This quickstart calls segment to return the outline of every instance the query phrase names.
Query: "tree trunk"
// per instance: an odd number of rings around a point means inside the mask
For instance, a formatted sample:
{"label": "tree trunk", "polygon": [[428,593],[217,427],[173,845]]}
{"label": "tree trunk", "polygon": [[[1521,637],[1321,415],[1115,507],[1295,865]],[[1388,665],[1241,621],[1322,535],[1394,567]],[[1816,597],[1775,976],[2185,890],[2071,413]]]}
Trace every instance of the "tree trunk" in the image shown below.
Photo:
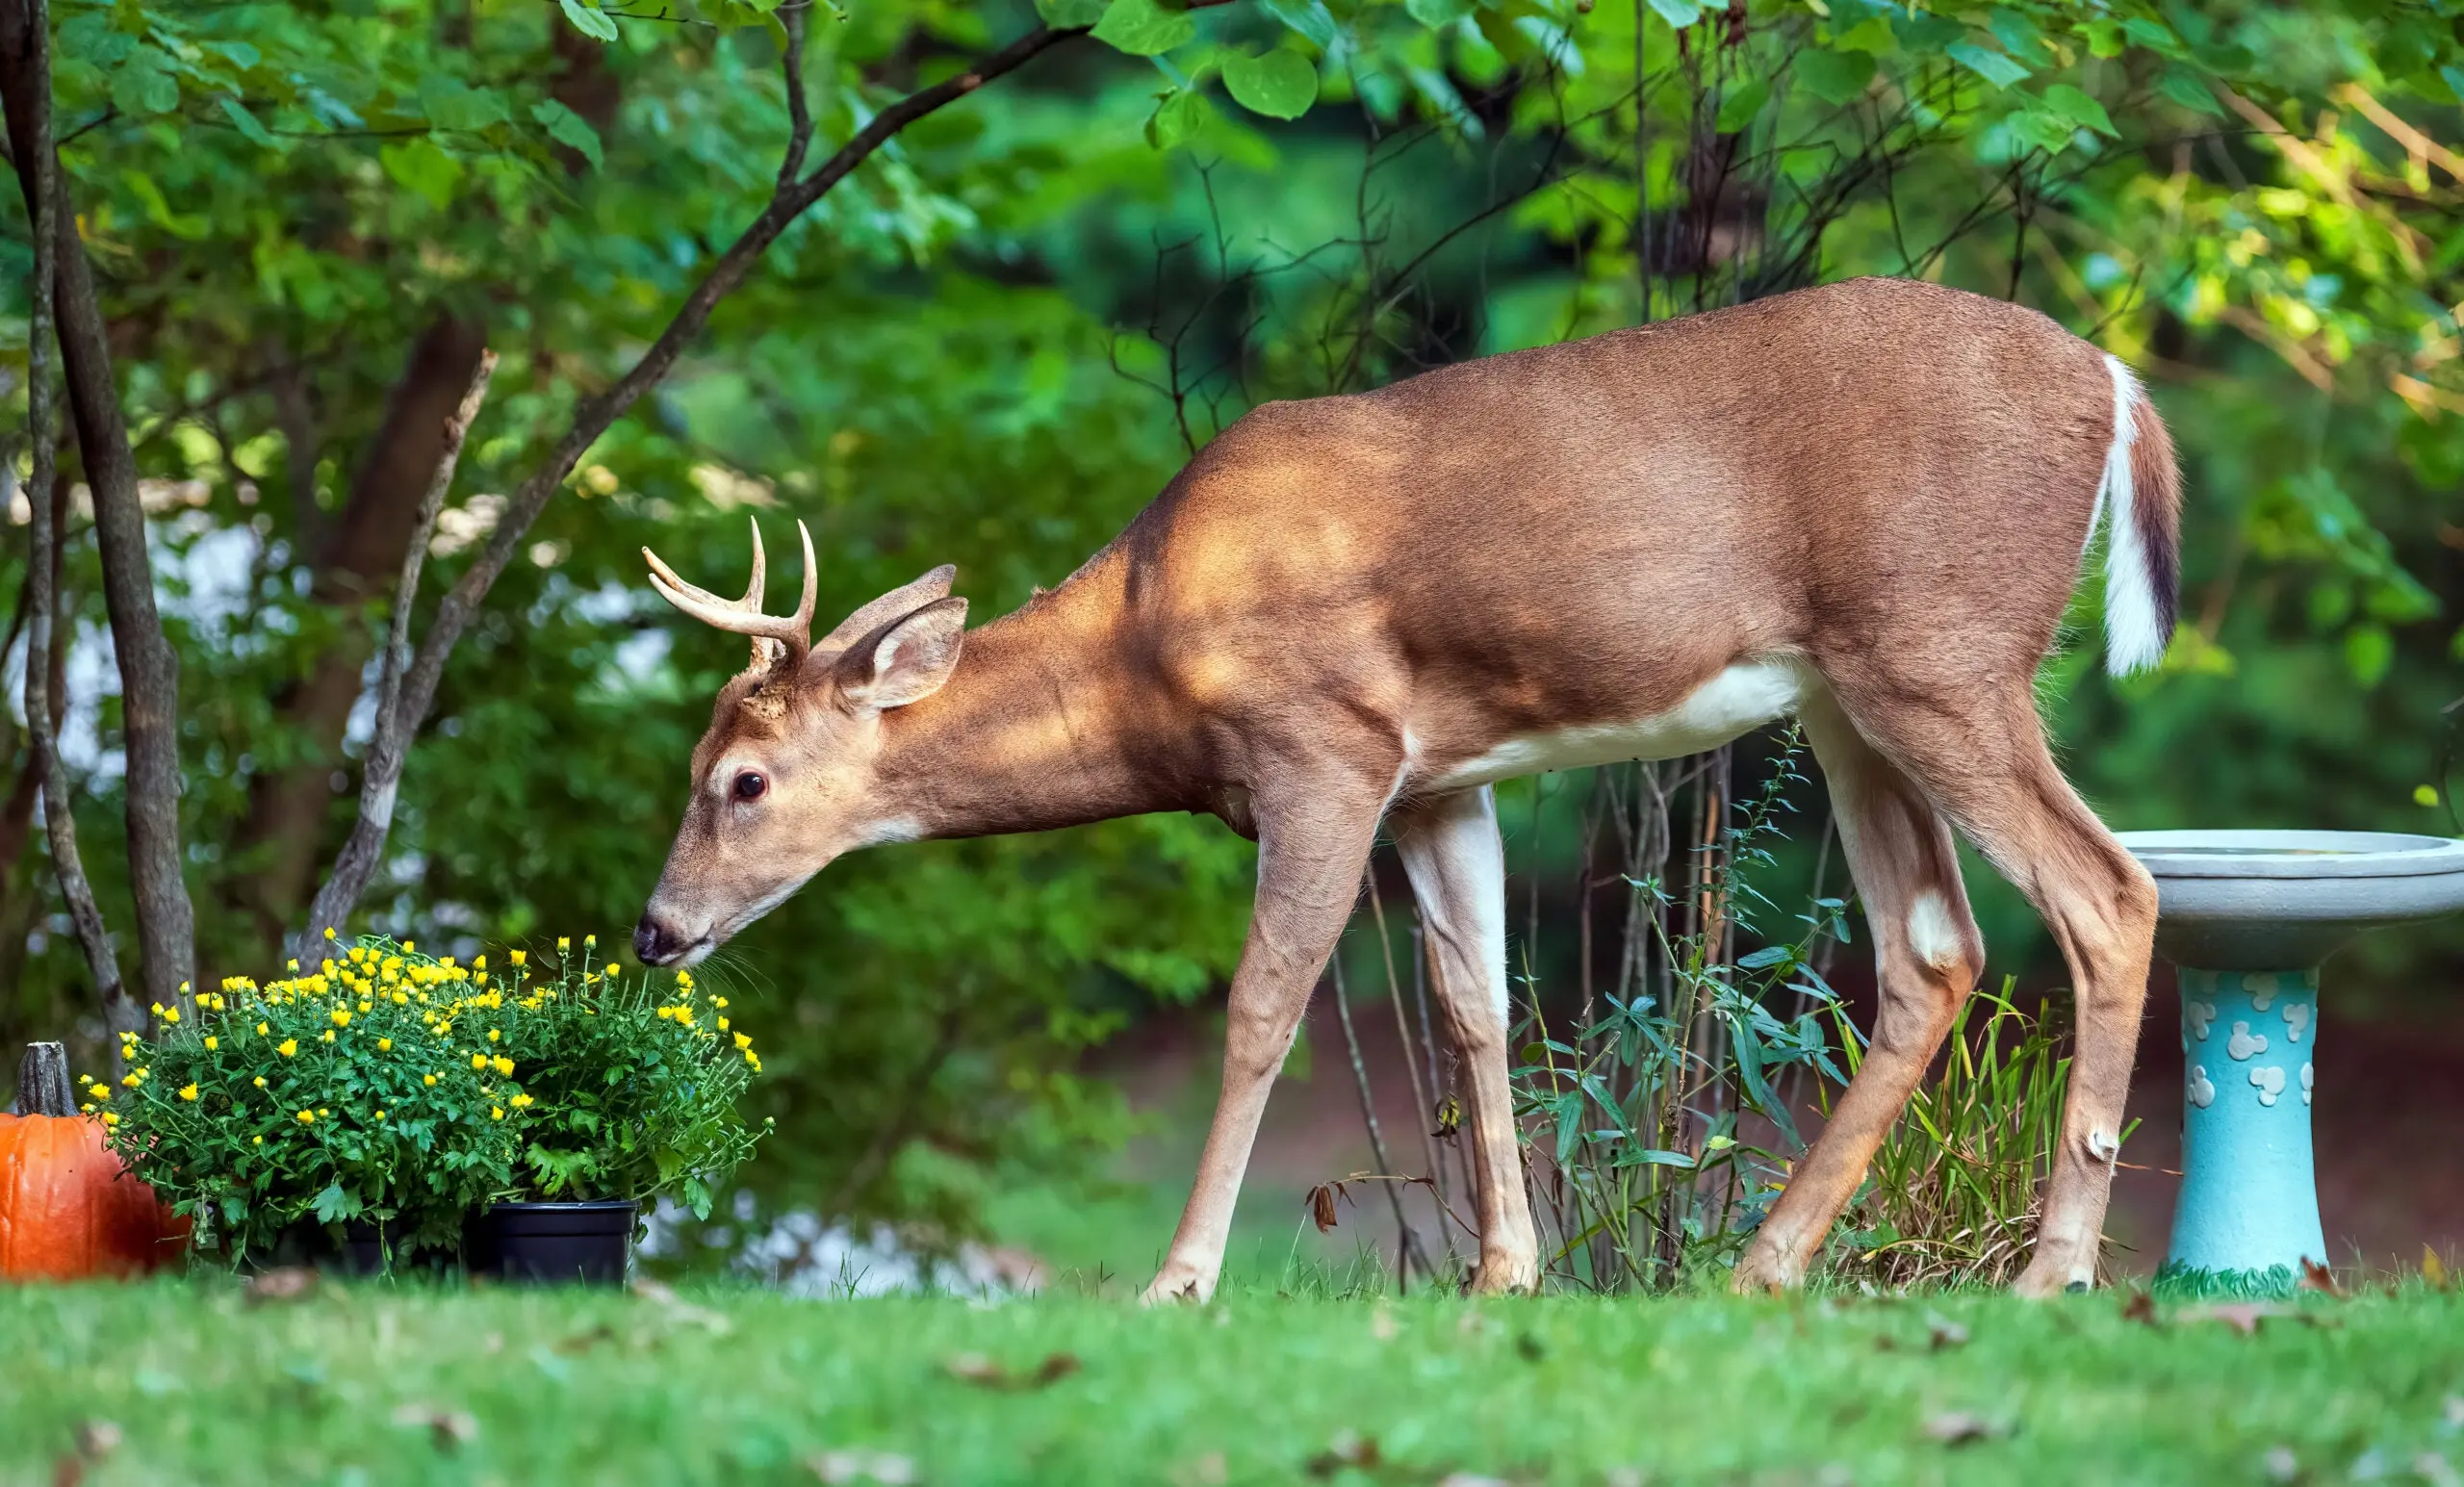
{"label": "tree trunk", "polygon": [[414,345],[340,516],[319,534],[311,597],[337,610],[335,640],[276,702],[282,727],[300,735],[301,757],[288,769],[261,774],[251,782],[249,814],[234,858],[243,870],[229,877],[225,891],[232,908],[249,914],[265,946],[275,946],[303,911],[338,792],[332,776],[346,767],[341,746],[373,647],[361,612],[400,567],[427,482],[444,450],[444,431],[474,374],[484,345],[484,330],[475,322],[445,314],[432,322]]}
{"label": "tree trunk", "polygon": [[[65,359],[71,336],[64,325],[56,336],[55,294],[67,283],[72,261],[90,311],[93,306],[71,215],[64,211],[51,129],[48,22],[43,0],[0,0],[0,101],[5,101],[13,153],[27,198],[35,245],[28,372],[28,432],[33,450],[33,483],[37,491],[57,495],[51,359],[56,342]],[[55,500],[30,497],[28,584],[29,638],[25,702],[30,731],[29,769],[39,782],[55,872],[92,971],[105,1022],[112,1031],[143,1031],[144,1021],[120,983],[116,958],[82,867],[64,772],[59,768],[50,686],[59,532]],[[173,797],[172,880],[184,936],[187,896],[177,875],[176,801]],[[117,449],[134,502],[133,468],[123,435]],[[104,406],[116,432],[117,403],[106,397]],[[148,616],[153,611],[149,574],[143,596]],[[143,559],[141,512],[136,536]],[[158,623],[150,632],[159,646],[164,640]],[[173,998],[187,988],[184,974]]]}
{"label": "tree trunk", "polygon": [[121,681],[130,868],[145,997],[156,1004],[180,1005],[192,975],[194,920],[184,879],[179,811],[177,662],[157,611],[135,466],[117,398],[105,324],[49,135],[48,26],[38,0],[0,0],[0,90],[19,180],[33,221],[53,220],[57,332],[81,457],[93,495],[106,601]]}

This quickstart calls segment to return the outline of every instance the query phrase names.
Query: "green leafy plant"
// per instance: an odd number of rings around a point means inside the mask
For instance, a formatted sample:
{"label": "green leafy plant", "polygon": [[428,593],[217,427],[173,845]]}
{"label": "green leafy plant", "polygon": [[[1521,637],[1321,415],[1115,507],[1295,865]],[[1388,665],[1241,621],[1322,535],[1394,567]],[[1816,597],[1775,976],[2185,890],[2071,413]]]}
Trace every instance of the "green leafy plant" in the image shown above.
{"label": "green leafy plant", "polygon": [[[2024,1264],[2059,1130],[2070,1059],[2062,1055],[2043,1005],[2031,1016],[2011,1000],[2015,981],[2006,978],[1999,993],[1980,990],[1964,1003],[1954,1020],[1940,1074],[1918,1089],[1876,1154],[1868,1175],[1840,1224],[1829,1262],[1835,1275],[1890,1286],[1961,1282],[2001,1284]],[[1839,1014],[1840,1038],[1852,1074],[1862,1052],[1854,1028]]]}
{"label": "green leafy plant", "polygon": [[159,1006],[156,1037],[122,1036],[124,1073],[117,1085],[84,1080],[86,1109],[100,1115],[124,1160],[196,1226],[197,1246],[238,1264],[296,1250],[313,1230],[367,1221],[396,1254],[459,1247],[466,1215],[490,1201],[529,1197],[639,1199],[667,1189],[706,1213],[714,1183],[749,1155],[757,1139],[734,1106],[760,1064],[749,1036],[733,1028],[723,998],[699,1006],[689,974],[623,976],[595,962],[593,938],[577,955],[559,938],[552,971],[536,970],[519,948],[493,971],[483,954],[465,965],[372,936],[265,986],[241,976],[199,997],[192,1019]]}

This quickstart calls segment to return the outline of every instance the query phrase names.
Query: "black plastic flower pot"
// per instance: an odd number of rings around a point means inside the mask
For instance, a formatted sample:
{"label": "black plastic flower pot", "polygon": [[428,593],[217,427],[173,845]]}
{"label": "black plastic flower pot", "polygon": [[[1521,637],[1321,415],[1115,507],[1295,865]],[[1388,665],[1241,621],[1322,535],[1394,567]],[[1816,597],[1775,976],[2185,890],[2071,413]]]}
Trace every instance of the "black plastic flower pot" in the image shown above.
{"label": "black plastic flower pot", "polygon": [[471,1268],[480,1272],[498,1274],[507,1281],[614,1286],[624,1284],[639,1205],[631,1201],[500,1203],[490,1208],[477,1228]]}

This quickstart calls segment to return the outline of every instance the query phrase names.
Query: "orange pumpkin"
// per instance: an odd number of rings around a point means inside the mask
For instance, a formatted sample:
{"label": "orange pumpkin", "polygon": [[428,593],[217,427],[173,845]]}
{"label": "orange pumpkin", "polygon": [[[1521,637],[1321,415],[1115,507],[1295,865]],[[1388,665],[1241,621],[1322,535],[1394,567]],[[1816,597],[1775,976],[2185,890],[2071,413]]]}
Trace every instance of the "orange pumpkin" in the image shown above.
{"label": "orange pumpkin", "polygon": [[[178,1260],[185,1248],[191,1225],[159,1201],[152,1189],[128,1173],[118,1156],[108,1148],[100,1121],[66,1113],[0,1115],[0,1278],[13,1281],[131,1275]],[[20,1097],[38,1110],[59,1105],[57,1096],[43,1097],[47,1081],[33,1081],[38,1056],[30,1049]]]}

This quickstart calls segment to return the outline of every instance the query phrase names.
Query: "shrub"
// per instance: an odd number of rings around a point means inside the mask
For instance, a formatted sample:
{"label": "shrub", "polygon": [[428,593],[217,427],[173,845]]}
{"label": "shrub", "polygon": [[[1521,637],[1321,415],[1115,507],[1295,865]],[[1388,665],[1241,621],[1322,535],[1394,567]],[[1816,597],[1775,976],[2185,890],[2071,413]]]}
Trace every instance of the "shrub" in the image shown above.
{"label": "shrub", "polygon": [[640,1199],[665,1188],[706,1212],[713,1184],[749,1154],[756,1139],[734,1109],[760,1058],[727,1015],[724,997],[697,1006],[690,975],[620,974],[559,939],[552,972],[530,966],[526,950],[511,950],[494,971],[483,954],[466,966],[372,936],[265,987],[239,977],[199,997],[193,1024],[160,1007],[155,1038],[122,1035],[127,1072],[118,1088],[85,1080],[85,1108],[101,1115],[121,1157],[196,1227],[197,1246],[237,1262],[266,1259],[305,1227],[372,1222],[396,1253],[459,1248],[465,1216],[488,1202],[526,1197]]}

